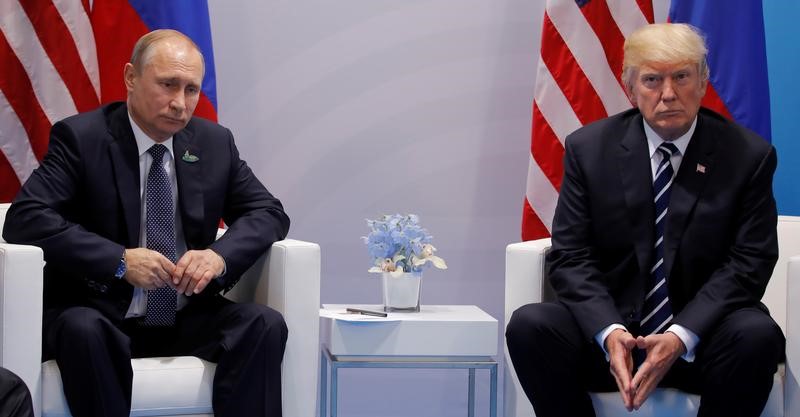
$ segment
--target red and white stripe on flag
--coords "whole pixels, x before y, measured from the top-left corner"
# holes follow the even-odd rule
[[[32,173],[46,153],[50,128],[55,122],[68,116],[99,106],[100,86],[94,35],[90,24],[88,0],[1,0],[0,6],[0,108],[0,201],[7,202],[13,198],[20,186]]]
[[[550,236],[550,232],[563,173],[564,141],[567,135],[583,125],[630,108],[631,104],[625,93],[621,80],[624,38],[637,28],[653,21],[653,9],[651,0],[547,0],[542,28],[540,55],[537,70],[533,106],[531,150],[522,220],[522,240],[531,240]]]

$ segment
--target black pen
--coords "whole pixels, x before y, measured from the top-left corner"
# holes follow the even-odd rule
[[[353,308],[349,308],[350,307],[346,308],[346,313],[354,313],[371,316],[380,317],[387,317],[387,313],[383,312]]]

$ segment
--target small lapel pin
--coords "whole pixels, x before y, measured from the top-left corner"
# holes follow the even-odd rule
[[[707,173],[706,172],[706,166],[703,165],[699,163],[696,166],[696,172],[703,174]]]
[[[200,159],[195,155],[190,154],[188,150],[187,149],[181,158],[184,162],[192,163],[196,162]]]

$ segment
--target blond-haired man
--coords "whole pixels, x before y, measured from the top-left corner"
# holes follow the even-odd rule
[[[634,108],[579,129],[566,139],[565,173],[553,224],[552,248],[547,257],[549,278],[559,301],[524,306],[515,312],[507,329],[507,343],[518,377],[538,416],[594,416],[588,392],[618,390],[628,410],[639,409],[656,386],[672,386],[701,394],[700,416],[759,416],[767,399],[778,362],[783,358],[784,337],[760,301],[777,258],[776,211],[771,182],[776,165],[775,149],[758,135],[700,106],[708,82],[707,49],[697,29],[683,24],[654,24],[639,29],[626,40],[622,79]]]

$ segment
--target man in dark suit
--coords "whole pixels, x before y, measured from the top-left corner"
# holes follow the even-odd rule
[[[635,108],[583,127],[566,138],[565,171],[553,225],[552,248],[547,257],[549,279],[558,297],[557,302],[526,305],[515,311],[506,331],[508,348],[520,381],[538,416],[594,416],[588,391],[619,391],[628,410],[639,409],[657,385],[670,386],[701,394],[700,416],[759,416],[766,402],[785,343],[783,335],[760,301],[777,258],[776,207],[772,192],[772,178],[776,165],[775,149],[756,134],[700,106],[708,78],[705,43],[694,27],[678,24],[656,24],[639,29],[626,40],[622,79]]]
[[[244,271],[275,241],[285,238],[290,223],[282,207],[240,158],[230,130],[192,115],[199,98],[204,71],[203,55],[189,38],[174,30],[157,30],[140,38],[123,73],[128,93],[127,103],[115,103],[58,122],[52,128],[48,153],[9,208],[3,233],[6,241],[41,246],[45,257],[43,359],[57,359],[67,401],[73,416],[121,417],[130,415],[132,379],[130,357],[192,355],[217,363],[213,392],[213,407],[216,416],[281,416],[280,368],[288,331],[280,313],[261,305],[231,303],[219,293],[232,287]],[[220,218],[229,226],[224,236],[215,241]]]

